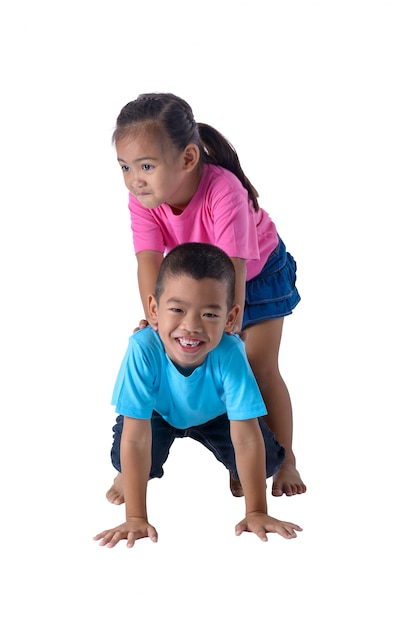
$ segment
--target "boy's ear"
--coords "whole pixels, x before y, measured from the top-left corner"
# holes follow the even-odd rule
[[[238,316],[240,311],[240,306],[236,303],[231,309],[228,314],[227,320],[225,325],[225,329],[223,329],[227,332],[231,332],[234,327]]]
[[[200,158],[200,152],[199,148],[196,144],[192,143],[186,146],[184,150],[183,156],[184,160],[184,169],[187,171],[192,171],[196,166],[199,162]]]
[[[158,321],[158,307],[155,295],[154,296],[153,294],[148,296],[148,307],[150,319],[150,323],[153,327],[157,327]]]

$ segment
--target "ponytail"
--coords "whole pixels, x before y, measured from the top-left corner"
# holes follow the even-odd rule
[[[247,190],[255,211],[259,211],[258,197],[258,193],[242,170],[238,156],[233,146],[221,133],[211,126],[203,123],[196,123],[199,133],[203,151],[202,159],[206,162],[218,165],[232,172],[240,181],[246,190]]]

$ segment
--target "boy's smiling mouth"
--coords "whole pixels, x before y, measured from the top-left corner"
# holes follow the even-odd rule
[[[174,339],[176,342],[183,350],[192,352],[198,350],[200,346],[204,344],[204,341],[190,337],[178,337]]]

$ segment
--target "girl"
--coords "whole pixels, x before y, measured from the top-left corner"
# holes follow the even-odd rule
[[[145,93],[122,108],[112,137],[129,195],[129,205],[134,245],[138,266],[138,284],[144,312],[148,320],[148,295],[154,293],[157,274],[164,255],[178,244],[190,241],[211,243],[221,248],[230,256],[236,270],[236,287],[235,302],[240,305],[240,315],[233,332],[244,331],[247,354],[268,410],[265,420],[286,451],[285,461],[273,478],[272,491],[273,496],[302,494],[307,490],[298,472],[292,447],[293,419],[290,395],[277,365],[284,317],[290,314],[301,298],[296,287],[296,264],[277,233],[275,225],[266,211],[259,207],[257,192],[243,172],[237,155],[231,144],[213,127],[195,121],[191,107],[182,99],[170,93]],[[119,473],[106,497],[112,502],[119,505],[124,501],[121,475]],[[234,496],[243,496],[240,483],[230,478],[230,488]],[[120,418],[114,428],[115,433],[123,427]]]

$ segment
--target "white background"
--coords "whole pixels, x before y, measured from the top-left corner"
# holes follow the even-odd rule
[[[137,623],[154,625],[247,624],[327,625],[416,624],[417,515],[416,510],[416,317],[417,109],[417,3],[400,1],[197,1],[51,2],[5,2],[0,14],[1,78],[1,347],[2,412],[1,621],[8,626],[53,626]],[[226,472],[203,448],[187,440],[174,443],[163,480],[150,483],[149,514],[161,537],[157,545],[143,539],[132,551],[121,545],[109,551],[91,540],[93,534],[122,521],[124,510],[107,504],[104,495],[115,474],[109,459],[114,414],[109,398],[128,336],[141,315],[125,190],[110,139],[120,107],[144,91],[172,91],[189,101],[197,119],[215,126],[234,143],[244,168],[298,264],[298,283],[303,301],[285,322],[281,366],[294,403],[295,450],[308,493],[292,498],[269,499],[270,513],[305,528],[295,541],[272,536],[265,545],[252,535],[234,537],[234,526],[243,516],[243,500],[230,497]]]

